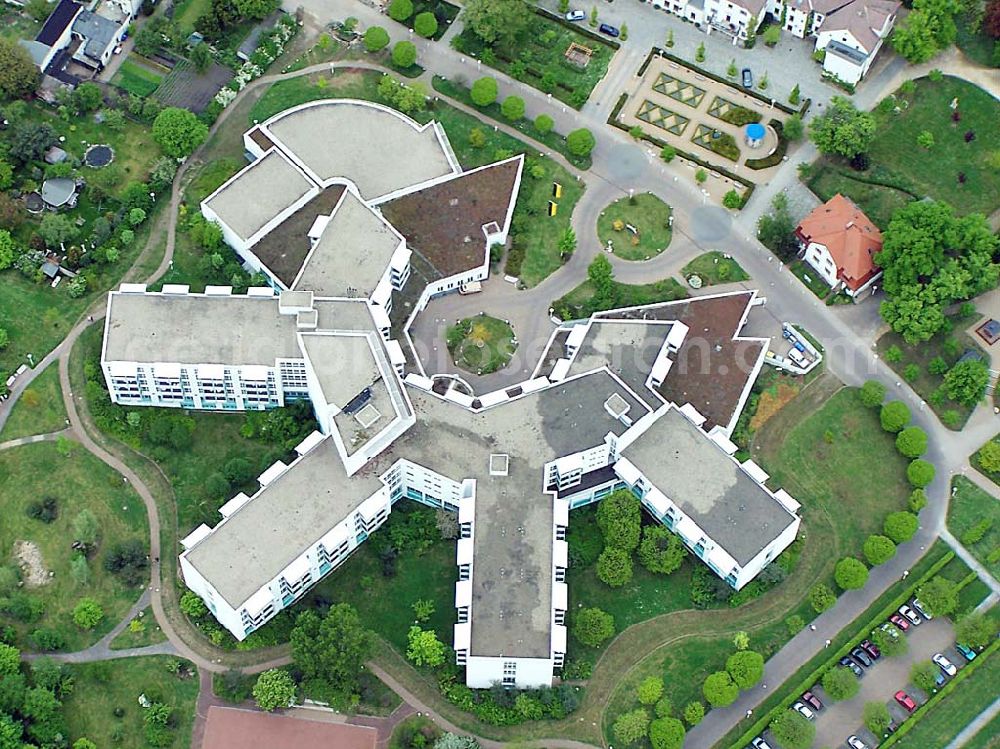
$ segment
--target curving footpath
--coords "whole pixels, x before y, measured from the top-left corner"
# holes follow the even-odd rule
[[[823,306],[747,232],[764,204],[761,200],[735,221],[719,207],[706,206],[693,185],[686,182],[669,191],[676,221],[671,249],[648,262],[629,263],[612,258],[618,280],[627,282],[648,281],[674,273],[687,261],[704,250],[725,246],[755,280],[750,286],[768,295],[768,312],[777,319],[796,320],[827,344],[829,371],[851,385],[874,376],[911,407],[915,421],[932,436],[930,458],[940,469],[928,492],[932,502],[921,515],[922,526],[915,540],[902,546],[894,561],[873,570],[866,588],[842,594],[835,606],[815,620],[817,631],[801,632],[767,662],[765,680],[778,685],[821,649],[823,641],[847,625],[921,556],[938,535],[953,542],[944,525],[949,493],[947,483],[951,472],[968,472],[968,456],[999,429],[992,414],[979,409],[961,434],[946,430],[912,392],[871,351],[872,334],[879,328],[874,303],[846,309]],[[225,671],[233,655],[181,634],[164,611],[159,511],[151,490],[128,465],[90,437],[95,428],[79,395],[72,394],[69,373],[70,352],[82,332],[105,317],[105,298],[86,311],[66,338],[13,387],[11,398],[0,407],[0,429],[20,394],[46,365],[57,360],[64,401],[72,427],[62,432],[0,443],[0,450],[65,434],[76,438],[87,450],[121,474],[142,498],[149,520],[151,565],[149,588],[134,608],[151,604],[168,643],[129,651],[109,651],[105,638],[89,649],[59,657],[74,662],[170,652],[194,662],[202,674],[194,747],[199,744],[204,716],[213,700],[210,674]],[[509,293],[533,319],[547,319],[548,304],[586,279],[586,266],[601,250],[589,219],[629,189],[663,191],[670,171],[617,130],[602,127],[595,114],[559,112],[560,107],[520,84],[504,79],[501,84],[524,94],[532,117],[545,111],[560,123],[574,117],[596,122],[597,147],[592,170],[580,173],[557,154],[550,154],[588,187],[571,220],[581,244],[566,266],[529,291]],[[597,664],[581,712],[595,714],[596,737],[616,684],[645,657],[686,637],[683,622],[691,613],[676,612],[633,626],[614,641]],[[689,733],[685,747],[710,747],[764,699],[766,691],[759,687],[743,694],[732,707],[713,711]],[[161,263],[145,281],[150,284],[170,269],[176,242],[178,214],[188,169],[199,160],[204,144],[180,167],[173,183],[167,217],[167,244]],[[467,734],[438,713],[455,709],[434,693],[426,703],[396,677],[374,663],[371,670],[400,695],[411,709],[428,715],[446,729]],[[262,77],[248,85],[210,128],[210,140],[246,96],[275,82],[340,68],[361,68],[385,72],[382,66],[355,62],[340,64],[324,63],[293,72]],[[476,67],[443,44],[424,48],[428,67],[450,74],[457,68],[468,77]],[[286,648],[255,654],[265,660],[240,668],[249,674],[289,662]],[[564,739],[540,739],[521,744],[566,749],[580,749],[591,745]],[[898,81],[898,70],[894,77],[869,82],[872,98]],[[645,631],[659,637],[654,649],[632,647]],[[795,169],[791,160],[775,180],[775,188],[794,179]],[[545,151],[545,146],[498,122],[498,128]],[[135,267],[154,247],[155,230]],[[980,485],[996,498],[1000,493],[991,481]],[[623,145],[636,155],[622,167]],[[483,747],[501,747],[503,742],[480,738]],[[983,576],[995,594],[1000,588],[989,574]],[[458,102],[449,103],[471,114],[477,114]],[[392,721],[392,717],[350,720]],[[134,612],[115,629],[123,628]]]

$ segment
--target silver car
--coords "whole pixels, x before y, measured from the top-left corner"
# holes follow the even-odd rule
[[[950,677],[954,677],[957,673],[957,669],[955,665],[941,653],[936,653],[932,658],[933,663],[937,665],[943,673]]]
[[[855,735],[848,736],[847,742],[848,746],[852,749],[868,749],[867,745],[859,738]]]

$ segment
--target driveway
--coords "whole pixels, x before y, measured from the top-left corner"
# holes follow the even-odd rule
[[[850,700],[839,702],[830,701],[820,685],[816,691],[824,705],[816,720],[816,736],[814,747],[842,747],[848,735],[856,734],[870,746],[876,746],[875,737],[862,725],[862,710],[866,702],[885,702],[897,723],[902,722],[907,712],[896,703],[893,697],[896,691],[903,689],[920,704],[926,700],[925,696],[910,684],[910,669],[913,663],[930,659],[934,653],[942,652],[959,668],[964,662],[953,649],[954,637],[952,624],[949,619],[940,617],[912,628],[905,635],[909,645],[908,653],[892,658],[884,656],[871,668],[865,669],[858,694]]]

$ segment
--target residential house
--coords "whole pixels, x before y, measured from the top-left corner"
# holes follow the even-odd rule
[[[856,85],[868,72],[884,42],[893,28],[901,3],[896,0],[854,0],[849,3],[832,11],[822,22],[822,26],[813,32],[816,37],[815,50],[825,50],[823,67],[826,74],[851,85]]]
[[[882,250],[881,232],[871,221],[850,199],[838,194],[814,210],[795,229],[804,260],[818,273],[821,279],[835,290],[842,290],[857,301],[866,294],[883,273],[874,262],[875,255]]]
[[[110,60],[115,48],[123,38],[138,6],[133,6],[131,0],[109,0],[91,10],[73,0],[60,0],[34,40],[20,41],[41,71],[47,75],[68,83],[75,82],[75,78],[66,74],[66,68],[71,62],[75,62],[96,73],[104,69]]]

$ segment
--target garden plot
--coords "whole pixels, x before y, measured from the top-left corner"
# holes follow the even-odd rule
[[[205,110],[218,92],[234,76],[231,69],[215,63],[203,73],[199,74],[192,63],[182,59],[163,81],[156,92],[156,98],[165,106],[175,106],[199,113]]]

